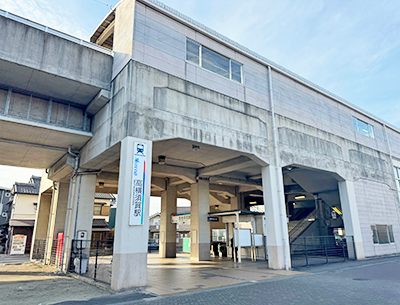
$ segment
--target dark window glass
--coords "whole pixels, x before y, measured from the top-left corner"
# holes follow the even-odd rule
[[[379,242],[380,244],[384,244],[389,243],[389,241],[387,227],[386,225],[376,225],[376,227],[378,234]]]
[[[374,244],[379,244],[378,231],[377,233],[376,226],[371,226],[372,235]]]
[[[388,227],[389,241],[390,243],[394,243],[394,238],[392,225],[389,225]]]

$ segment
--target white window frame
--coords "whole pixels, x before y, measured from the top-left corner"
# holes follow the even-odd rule
[[[373,240],[373,244],[376,245],[382,245],[395,244],[394,236],[393,231],[393,225],[387,225],[377,224],[373,224],[375,225],[371,225],[371,235]],[[384,226],[386,227],[386,231],[388,243],[379,241],[379,234],[377,228],[377,226]],[[377,233],[377,242],[375,242],[373,234],[373,233],[375,229]],[[391,227],[392,236],[391,237],[389,230],[390,232],[389,227]]]
[[[353,117],[352,116],[353,128],[354,130],[361,134],[370,138],[374,139],[375,137],[374,127],[373,126],[369,124],[364,121],[357,119],[359,118]],[[367,129],[368,135],[365,135],[360,129],[359,122],[360,122],[367,125],[368,131]],[[356,126],[353,125],[357,124],[356,125]]]
[[[202,59],[203,46],[199,43],[191,39],[187,38],[186,41],[185,48],[186,46],[185,52],[186,56],[185,61],[194,65],[196,65],[196,64],[192,62],[187,60],[187,41],[191,41],[190,42],[199,46],[199,64],[198,66],[205,70],[225,79],[228,79],[234,82],[239,84],[243,84],[243,64],[237,61],[223,55],[207,47],[204,48],[211,52],[212,52],[229,60],[229,78],[214,72],[210,70],[203,67],[203,57]],[[239,65],[240,65],[240,83],[236,80],[232,79],[232,61]]]

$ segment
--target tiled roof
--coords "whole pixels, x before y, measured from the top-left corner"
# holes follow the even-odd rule
[[[15,182],[15,183],[12,189],[12,194],[24,194],[39,195],[39,191],[41,179],[41,177],[36,176],[32,176],[29,181],[29,183],[27,183]]]
[[[108,228],[109,225],[108,224],[104,219],[93,219],[92,226],[93,227],[103,227]]]
[[[106,199],[113,200],[116,198],[112,195],[114,194],[99,193],[95,193],[95,199]]]

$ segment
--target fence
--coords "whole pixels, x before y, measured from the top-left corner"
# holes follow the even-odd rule
[[[111,283],[112,262],[113,248],[113,241],[109,240],[105,241],[101,240],[72,240],[71,258],[70,261],[69,272],[76,273],[82,276],[91,278],[95,281],[103,282],[109,284]]]
[[[290,243],[292,266],[295,267],[329,263],[333,262],[344,261],[347,259],[356,259],[353,238],[353,236],[309,236],[307,237],[303,237],[297,238]]]
[[[52,246],[51,247],[50,252],[47,256],[46,253],[47,241],[44,239],[36,239],[32,250],[32,259],[34,259],[42,262],[42,263],[54,265],[58,267],[61,265],[62,254],[63,244],[63,240],[58,239],[54,239],[52,242]]]

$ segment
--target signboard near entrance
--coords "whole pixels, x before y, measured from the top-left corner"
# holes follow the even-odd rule
[[[131,206],[130,213],[130,218],[129,225],[143,225],[144,196],[145,184],[146,160],[147,145],[143,143],[134,142],[134,161],[133,170]]]
[[[210,216],[207,218],[208,222],[219,222],[219,217],[212,217]]]
[[[19,255],[17,254],[23,255],[25,252],[26,242],[27,236],[25,235],[14,235],[12,239],[12,244],[11,246],[10,255]]]
[[[171,218],[171,223],[190,223],[190,213],[185,213],[187,214],[180,214],[172,215]]]

